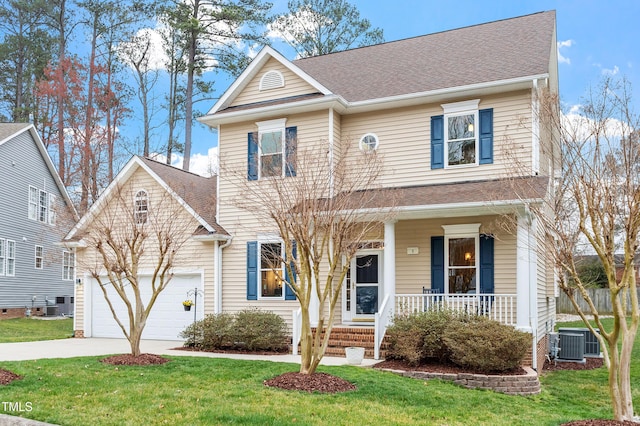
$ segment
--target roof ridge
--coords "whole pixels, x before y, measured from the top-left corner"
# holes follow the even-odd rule
[[[214,174],[211,176],[207,177],[203,176],[191,171],[187,171],[183,169],[177,167],[170,164],[165,163],[149,157],[140,156],[136,155],[136,156],[140,158],[144,161],[150,161],[154,163],[171,169],[177,171],[189,174],[194,176],[197,177],[205,179],[210,179],[212,178],[216,175]]]
[[[515,20],[528,17],[551,12],[555,12],[555,10],[550,10],[540,11],[514,17],[504,18],[492,21],[473,24],[461,27],[443,30],[399,39],[387,41],[372,45],[356,47],[350,49],[313,56],[303,58],[295,59],[291,62],[297,63],[316,58],[325,58],[331,55],[337,55],[359,50],[367,49],[385,45],[423,38],[435,35],[448,33],[471,28],[494,24],[500,22]]]

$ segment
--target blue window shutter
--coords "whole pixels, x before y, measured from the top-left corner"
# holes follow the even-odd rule
[[[431,169],[437,169],[444,168],[444,116],[431,116]]]
[[[481,234],[479,243],[480,255],[480,292],[484,294],[494,294],[494,239],[491,235]]]
[[[248,180],[258,180],[258,135],[257,131],[252,133],[248,133]]]
[[[295,267],[293,260],[289,265],[286,272],[287,276],[287,281],[295,283],[296,282]],[[285,284],[285,300],[296,300],[296,297],[292,290],[289,286]],[[292,242],[292,253],[294,258],[298,257],[297,256],[297,245],[295,241]],[[289,274],[289,267],[293,275]]]
[[[257,300],[258,270],[258,245],[257,241],[248,241],[247,244],[247,300]]]
[[[431,289],[436,290],[440,293],[444,293],[445,276],[444,253],[444,236],[431,236]]]
[[[484,109],[479,111],[480,130],[479,159],[479,164],[493,164],[493,108],[490,109]]]
[[[285,130],[285,153],[286,157],[285,174],[287,177],[292,176],[296,176],[296,164],[297,160],[296,156],[297,152],[297,127],[287,127]]]

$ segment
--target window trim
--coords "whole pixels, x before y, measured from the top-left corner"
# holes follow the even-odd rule
[[[5,259],[6,263],[5,270],[5,275],[11,277],[15,277],[16,255],[16,242],[13,240],[8,240],[7,238],[6,243]]]
[[[272,269],[262,269],[262,248],[263,244],[280,244],[280,257],[283,258],[284,244],[283,240],[279,238],[268,238],[266,239],[258,239],[257,249],[258,253],[257,259],[258,263],[257,274],[257,300],[285,300],[286,283],[285,282],[286,270],[284,260],[281,264],[281,277],[282,279],[281,296],[263,296],[262,291],[262,271],[269,271]]]
[[[259,122],[255,123],[258,127],[258,139],[257,143],[258,149],[257,154],[258,180],[276,177],[285,177],[286,165],[287,160],[286,153],[286,118],[278,119]],[[281,160],[281,172],[279,175],[263,176],[262,165],[262,159],[263,155],[262,150],[262,136],[266,133],[275,133],[279,131],[281,132],[281,148],[280,152]],[[270,155],[279,155],[277,154],[267,154]]]
[[[479,229],[481,224],[441,225],[445,232],[444,239],[444,276],[445,280],[444,285],[444,294],[448,295],[451,294],[449,290],[449,278],[451,269],[458,269],[458,267],[449,265],[449,259],[450,255],[449,250],[449,239],[466,238],[474,238],[475,262],[476,287],[474,295],[479,295],[481,286],[480,279],[480,234]]]
[[[136,225],[143,225],[148,222],[149,212],[149,193],[144,189],[140,189],[135,193],[133,202],[134,208],[134,221]],[[139,205],[138,202],[145,202]],[[144,206],[144,210],[141,209],[142,206]],[[141,217],[144,216],[144,218]]]
[[[379,137],[374,133],[370,132],[365,134],[360,138],[359,144],[359,148],[362,152],[367,153],[376,152],[379,146]],[[375,146],[371,146],[363,140],[368,137],[373,137],[375,140]]]
[[[479,110],[479,105],[480,99],[471,100],[452,103],[442,104],[441,106],[444,112],[443,119],[443,157],[445,169],[452,169],[470,167],[475,167],[479,165],[480,149],[480,133]],[[449,165],[449,129],[448,118],[465,115],[473,115],[475,127],[474,130],[475,147],[474,162],[472,163]]]
[[[4,276],[6,273],[6,241],[4,238],[0,238],[0,276]]]
[[[44,246],[39,245],[35,245],[34,248],[34,269],[41,270],[44,268]],[[40,249],[40,255],[38,255],[38,249]]]
[[[31,220],[38,221],[38,204],[39,190],[35,187],[29,184],[28,208],[28,218]]]
[[[62,281],[73,281],[75,273],[75,254],[73,251],[63,250],[62,273]]]

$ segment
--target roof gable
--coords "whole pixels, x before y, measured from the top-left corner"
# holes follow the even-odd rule
[[[233,101],[238,97],[253,80],[270,60],[273,59],[277,61],[293,73],[312,87],[318,92],[327,95],[332,93],[329,90],[278,52],[269,46],[265,46],[252,61],[248,67],[243,72],[227,90],[220,99],[216,102],[207,115],[211,115],[232,105]]]
[[[77,212],[59,175],[43,142],[34,125],[30,123],[0,123],[0,146],[15,138],[25,132],[29,132],[31,138],[37,147],[47,168],[66,204],[71,212],[73,218],[77,220],[78,216]]]
[[[219,234],[224,237],[228,236],[227,232],[217,224],[215,219],[216,213],[215,209],[216,183],[215,178],[207,178],[146,158],[133,156],[123,168],[72,230],[66,235],[65,240],[74,239],[108,203],[115,189],[129,180],[137,170],[142,169],[147,173],[165,190],[193,216],[208,233]]]

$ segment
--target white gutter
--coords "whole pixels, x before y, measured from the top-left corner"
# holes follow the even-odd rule
[[[214,313],[217,314],[222,313],[222,253],[223,249],[229,246],[233,240],[231,236],[224,244],[220,245],[218,240],[216,243],[216,256],[214,293],[215,294]]]

